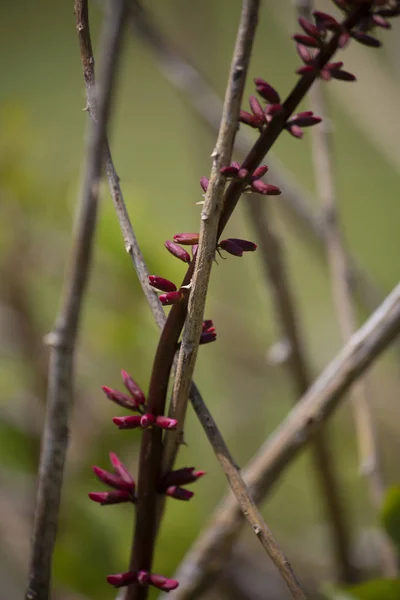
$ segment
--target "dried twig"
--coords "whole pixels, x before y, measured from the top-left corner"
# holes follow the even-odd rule
[[[296,397],[301,397],[307,390],[311,383],[310,371],[302,338],[294,299],[286,271],[283,250],[279,237],[271,222],[271,216],[267,201],[256,194],[246,205],[246,210],[257,236],[259,244],[259,251],[267,279],[270,283],[275,312],[280,326],[282,336],[288,344],[289,348],[287,360],[287,367],[291,377]],[[315,436],[312,456],[323,503],[325,503],[326,515],[331,528],[331,536],[340,580],[347,582],[354,581],[355,575],[350,556],[350,544],[347,520],[340,492],[338,477],[329,445],[329,440],[326,429]]]
[[[218,131],[222,112],[222,101],[205,77],[176,48],[155,23],[149,11],[141,4],[140,0],[133,0],[132,5],[133,18],[132,23],[134,31],[153,52],[160,69],[170,83],[182,92],[199,115],[214,131]],[[286,168],[276,156],[270,153],[269,158],[270,175],[275,184],[284,190],[279,202],[297,226],[307,234],[303,237],[310,242],[317,242],[318,256],[324,258],[323,245],[319,242],[323,241],[325,232],[322,222],[313,213],[309,196],[295,176]],[[385,295],[349,252],[347,277],[349,284],[361,303],[371,312],[384,300]],[[245,129],[241,128],[236,137],[235,150],[243,155],[247,154],[252,144],[251,136],[247,134]]]
[[[318,195],[324,216],[325,242],[331,277],[332,290],[337,317],[343,341],[347,341],[357,328],[356,311],[347,277],[348,263],[343,236],[339,223],[338,205],[334,179],[331,132],[327,123],[327,111],[324,91],[321,82],[317,81],[310,92],[310,108],[325,120],[319,126],[312,129],[312,144],[314,171]],[[367,477],[371,502],[378,512],[381,508],[385,492],[385,487],[380,460],[380,451],[378,446],[376,429],[369,404],[371,396],[371,382],[367,376],[359,379],[350,392],[361,464],[359,469]],[[381,555],[382,569],[385,576],[392,577],[397,575],[397,556],[389,539],[382,531],[381,536]],[[294,0],[300,16],[312,22],[312,0]]]
[[[242,473],[256,503],[263,500],[281,474],[317,432],[321,430],[327,420],[332,414],[351,385],[389,345],[400,331],[400,283],[362,327],[352,336],[338,355],[324,370],[309,390],[296,405],[276,431],[259,450]],[[206,588],[220,571],[228,558],[234,541],[240,532],[243,518],[234,498],[229,494],[220,504],[208,527],[199,538],[180,567],[179,574],[180,588],[170,594],[170,600],[181,600],[195,597],[195,593]]]
[[[100,83],[98,89],[98,120],[90,125],[86,159],[85,173],[79,200],[72,252],[61,305],[54,331],[47,337],[51,348],[46,422],[45,422],[32,541],[31,557],[26,595],[26,600],[47,600],[50,594],[51,564],[56,534],[63,473],[68,441],[68,418],[73,396],[73,362],[82,304],[89,276],[95,229],[103,147],[108,119],[110,113],[112,92],[120,48],[125,12],[125,2],[121,0],[117,2],[109,2],[110,9],[105,22],[101,46],[102,55]],[[77,12],[79,34],[85,35],[84,31],[79,31],[79,15],[82,8],[81,1],[77,0],[75,8]]]

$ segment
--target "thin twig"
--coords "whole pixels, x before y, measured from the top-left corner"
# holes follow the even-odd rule
[[[127,211],[118,177],[113,163],[107,143],[104,158],[106,173],[122,233],[125,241],[125,245],[132,257],[133,263],[147,297],[154,317],[161,329],[165,321],[165,314],[156,296],[157,303],[152,303],[153,296],[148,297],[148,289],[153,295],[153,290],[148,285],[148,270],[132,227]],[[246,489],[236,464],[217,426],[196,385],[192,382],[190,392],[190,398],[191,402],[221,465],[231,485],[240,491],[242,497],[246,497]],[[82,20],[86,34],[82,41],[81,54],[87,88],[87,106],[91,119],[96,119],[96,108],[92,90],[95,82],[94,63],[91,45],[89,24],[86,13],[86,18]]]
[[[169,82],[183,93],[197,113],[214,132],[218,131],[222,112],[222,101],[204,75],[190,63],[165,35],[154,21],[149,11],[137,0],[132,1],[133,18],[132,22],[134,34],[139,36],[154,54],[159,68]],[[310,194],[303,189],[301,184],[273,153],[270,153],[268,162],[270,169],[269,174],[276,185],[284,190],[279,201],[297,227],[306,232],[303,238],[312,243],[317,241],[318,256],[325,259],[322,243],[325,232],[322,222],[313,213]],[[357,296],[361,304],[371,313],[384,300],[385,296],[378,286],[350,253],[348,253],[348,270],[347,277],[352,290]],[[252,138],[242,126],[236,137],[235,150],[245,156],[252,145]]]
[[[363,374],[372,363],[389,345],[400,332],[400,283],[367,321],[349,340],[341,351],[324,370],[309,390],[296,405],[278,428],[266,441],[244,470],[243,476],[250,490],[254,501],[258,504],[263,500],[281,475],[315,434],[322,429],[354,381]],[[207,588],[222,569],[228,559],[234,542],[240,532],[244,520],[234,498],[229,494],[223,499],[211,520],[210,524],[195,543],[182,564],[177,575],[180,582],[180,587],[169,595],[170,600],[181,600],[196,597],[196,593]]]
[[[282,245],[272,223],[268,201],[254,194],[245,207],[251,223],[256,233],[263,267],[270,285],[277,320],[280,324],[281,334],[287,342],[289,347],[287,366],[297,398],[302,396],[308,389],[312,380],[300,329],[298,316],[285,265]],[[326,515],[331,529],[331,536],[340,580],[344,582],[355,581],[355,571],[351,561],[349,526],[341,496],[339,481],[325,428],[323,432],[315,436],[312,456],[323,503],[325,504]]]
[[[109,2],[109,12],[107,16],[101,41],[101,75],[98,90],[98,121],[91,123],[86,153],[84,177],[79,199],[72,250],[60,309],[54,328],[48,339],[51,348],[46,423],[45,421],[33,530],[31,555],[26,596],[26,600],[48,600],[50,592],[52,555],[55,543],[62,482],[68,441],[68,419],[73,397],[73,382],[74,376],[73,363],[82,305],[90,271],[97,212],[103,145],[111,107],[112,92],[120,50],[125,11],[125,2],[121,0],[117,2]],[[80,9],[80,1],[76,1],[77,16]]]
[[[337,195],[335,189],[331,131],[326,121],[328,117],[325,96],[321,81],[317,81],[310,92],[310,106],[314,113],[324,118],[323,122],[312,130],[312,154],[317,191],[324,217],[326,251],[330,270],[332,291],[337,318],[343,342],[347,341],[357,328],[356,311],[347,277],[348,269],[347,254],[339,220]],[[376,429],[370,407],[371,382],[368,376],[358,380],[351,390],[351,403],[355,425],[360,461],[360,470],[367,478],[371,503],[378,513],[381,508],[385,493],[385,487]],[[398,573],[396,553],[388,537],[381,531],[380,549],[383,575],[394,578]],[[298,14],[312,22],[312,0],[295,0]]]

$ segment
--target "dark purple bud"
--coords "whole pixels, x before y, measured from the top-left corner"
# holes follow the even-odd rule
[[[92,492],[87,495],[93,501],[102,505],[107,505],[123,503],[129,502],[133,502],[133,498],[132,494],[126,491],[114,491],[110,492]]]
[[[317,28],[338,30],[341,26],[340,24],[335,18],[328,14],[320,11],[314,11],[313,14],[316,22]]]
[[[273,185],[267,184],[260,180],[254,180],[256,181],[252,181],[250,186],[252,191],[263,195],[280,195],[282,191],[278,187]]]
[[[204,192],[206,192],[208,187],[209,181],[210,180],[206,177],[204,175],[200,180],[200,185],[202,188]]]
[[[378,10],[375,14],[385,17],[389,17],[387,18],[398,16],[400,15],[400,4],[398,7],[394,8],[382,8]]]
[[[149,579],[150,584],[159,589],[163,591],[167,592],[171,591],[175,589],[179,586],[179,582],[173,579],[169,579],[163,576],[154,574],[150,574]]]
[[[176,285],[172,282],[162,277],[157,276],[153,275],[148,276],[149,282],[150,285],[158,290],[165,292],[170,292],[175,291],[177,290]]]
[[[136,400],[118,391],[113,389],[106,386],[102,386],[101,388],[108,398],[117,404],[122,407],[131,410],[136,411],[138,410]]]
[[[109,458],[110,456],[110,461],[117,475],[127,483],[135,488],[135,483],[128,470],[120,460],[116,454],[110,451]]]
[[[258,118],[251,114],[246,111],[241,110],[240,113],[240,122],[250,126],[251,127],[256,128],[258,129],[262,123],[261,122]]]
[[[107,582],[117,588],[129,585],[137,581],[137,572],[127,572],[123,573],[112,575],[107,576]]]
[[[135,487],[133,480],[128,483],[118,475],[109,472],[97,466],[93,466],[92,468],[95,474],[99,480],[107,485],[116,489],[129,492],[133,492]]]
[[[137,405],[143,405],[145,402],[145,396],[142,390],[130,375],[125,371],[121,370],[122,379],[124,384],[126,388],[134,399]]]
[[[186,485],[197,481],[201,477],[207,473],[204,471],[195,471],[194,467],[186,467],[171,472],[164,476],[161,486],[163,490],[164,489],[173,485],[178,486]]]
[[[249,100],[249,104],[251,109],[253,113],[260,121],[265,120],[265,116],[264,111],[261,105],[258,100],[255,96],[250,96]]]
[[[189,490],[176,486],[171,486],[167,488],[166,488],[164,492],[165,494],[166,495],[171,497],[175,499],[187,501],[191,499],[193,497],[194,493]]]
[[[199,240],[199,234],[197,233],[183,233],[179,234],[174,235],[174,242],[184,245],[191,245],[198,244]],[[173,290],[163,290],[166,291],[175,291]]]
[[[233,242],[229,239],[225,240],[223,240],[219,243],[219,247],[227,252],[232,255],[240,257],[243,255],[243,251],[241,247],[234,242]]]
[[[313,24],[311,23],[306,19],[301,16],[297,19],[299,24],[307,35],[320,39],[320,32],[318,28]]]
[[[333,78],[344,81],[356,81],[356,78],[354,74],[348,72],[341,69],[329,69],[329,72]]]
[[[269,169],[270,168],[266,165],[261,165],[255,169],[252,175],[252,177],[256,179],[261,178],[266,174]]]
[[[296,70],[296,73],[300,75],[303,75],[307,73],[314,72],[316,71],[316,68],[314,66],[310,65],[304,65]]]
[[[155,419],[155,425],[158,427],[162,429],[171,430],[176,429],[178,422],[176,419],[172,419],[164,416],[157,416]]]
[[[203,332],[205,333],[201,333],[200,338],[199,344],[202,345],[203,345],[216,341],[217,337],[215,332]]]
[[[232,165],[224,167],[220,169],[220,173],[226,177],[236,177],[240,168],[240,166],[238,167],[232,164]]]
[[[377,39],[372,36],[369,35],[360,31],[352,31],[350,34],[355,40],[362,44],[366,46],[377,48],[381,46],[381,42]]]
[[[172,292],[165,294],[160,295],[159,298],[160,301],[163,306],[166,306],[180,303],[182,301],[183,295],[181,292],[177,291],[173,292]]]
[[[298,113],[300,114],[296,115],[290,119],[289,124],[292,125],[296,125],[300,127],[307,127],[315,125],[321,122],[323,118],[314,116],[312,112],[310,115]]]
[[[228,238],[240,247],[244,252],[248,252],[248,251],[252,252],[256,250],[258,246],[254,243],[250,241],[236,238]]]
[[[318,48],[321,46],[321,42],[317,39],[315,37],[307,36],[300,34],[296,34],[292,37],[297,43],[302,44],[302,45],[307,47]]]
[[[185,249],[180,246],[177,244],[169,240],[168,239],[165,243],[165,245],[166,249],[174,256],[182,261],[186,263],[190,263],[190,256]]]
[[[254,82],[256,85],[256,89],[259,94],[268,102],[272,104],[280,104],[280,97],[278,93],[271,85],[261,78],[254,78]]]

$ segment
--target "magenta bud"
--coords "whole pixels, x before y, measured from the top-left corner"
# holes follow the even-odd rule
[[[202,330],[203,332],[208,331],[211,329],[215,332],[215,328],[212,320],[204,320],[202,326]]]
[[[113,419],[113,423],[120,429],[135,429],[141,427],[141,420],[142,416],[140,415],[135,416],[119,417],[114,417]]]
[[[292,125],[288,124],[286,126],[287,131],[294,137],[300,139],[303,137],[303,133],[301,129],[301,128],[296,125]]]
[[[240,247],[244,252],[248,252],[248,251],[252,252],[256,250],[258,246],[254,243],[250,241],[236,238],[228,238]]]
[[[240,168],[238,172],[238,178],[242,180],[248,177],[249,173],[248,169],[242,168]]]
[[[107,576],[107,582],[117,588],[129,585],[137,581],[137,572],[126,572],[123,573],[112,575]]]
[[[267,106],[266,105],[265,111],[266,115],[270,118],[274,117],[276,115],[281,113],[284,107],[280,104],[271,104]]]
[[[127,409],[135,411],[137,410],[137,404],[135,400],[125,394],[113,389],[106,386],[102,386],[101,388],[108,398],[120,406]]]
[[[198,244],[199,240],[199,234],[197,233],[183,233],[179,234],[174,235],[174,242],[184,245],[193,245]],[[173,290],[162,290],[165,291],[175,291]]]
[[[261,178],[268,172],[269,168],[267,165],[261,165],[255,169],[252,175],[255,179],[257,179]]]
[[[117,475],[127,483],[132,486],[132,490],[135,488],[135,483],[128,470],[120,460],[116,454],[110,451],[109,458],[110,456],[110,461]]]
[[[241,247],[231,240],[227,239],[228,240],[223,240],[219,242],[219,247],[227,252],[232,255],[235,256],[241,257],[243,255],[243,251]]]
[[[299,24],[307,35],[314,37],[318,39],[320,38],[320,32],[318,28],[313,24],[311,23],[306,19],[301,16],[297,19]]]
[[[158,427],[162,429],[171,430],[176,429],[178,422],[176,419],[172,419],[164,416],[157,416],[155,419],[155,425]]]
[[[346,31],[343,31],[340,35],[338,42],[338,46],[340,49],[344,49],[347,45],[350,39],[350,33]]]
[[[166,488],[164,494],[165,492],[165,495],[169,496],[175,499],[186,501],[190,500],[193,496],[195,494],[191,491],[184,488],[182,488],[178,486],[171,486],[167,488]]]
[[[254,78],[254,82],[256,85],[257,92],[268,102],[272,104],[280,104],[280,97],[278,93],[271,85],[261,78]]]
[[[319,48],[321,44],[320,40],[313,37],[300,34],[296,34],[292,37],[296,42],[303,45],[303,46],[315,48]]]
[[[300,75],[303,75],[307,73],[315,72],[316,70],[314,66],[310,65],[304,65],[296,70],[296,73]]]
[[[249,104],[251,109],[253,113],[260,121],[265,120],[265,116],[264,111],[261,105],[258,100],[255,96],[250,96],[249,100]]]
[[[193,259],[194,258],[198,249],[198,244],[196,244],[191,247],[192,255]]]
[[[182,293],[178,291],[174,291],[176,292],[170,292],[166,294],[159,295],[159,299],[162,305],[166,306],[180,303],[183,297]]]
[[[150,580],[150,575],[147,571],[143,571],[143,570],[138,572],[137,579],[138,583],[143,586],[148,585],[148,584]]]
[[[250,127],[257,128],[257,129],[262,125],[265,120],[264,118],[263,121],[262,121],[253,115],[247,112],[248,111],[241,110],[240,113],[240,122],[250,126]]]
[[[107,485],[116,489],[129,492],[133,491],[135,487],[133,480],[129,482],[126,481],[118,475],[109,472],[96,466],[91,467],[98,479]]]
[[[168,251],[174,256],[180,260],[186,263],[190,263],[190,256],[184,248],[173,242],[169,240],[165,242],[165,246]]]
[[[130,375],[125,371],[121,370],[122,379],[125,386],[134,399],[137,405],[143,405],[145,402],[145,396],[142,390]]]
[[[87,495],[93,501],[102,505],[109,505],[129,502],[133,502],[133,497],[131,493],[126,491],[114,491],[110,492],[92,492]]]
[[[147,278],[149,279],[149,283],[150,285],[158,290],[165,292],[172,292],[177,290],[176,285],[172,282],[162,277],[151,275]]]
[[[173,579],[169,579],[163,576],[154,574],[149,574],[149,580],[150,584],[159,589],[163,591],[167,592],[171,591],[175,589],[179,586],[179,582]]]
[[[309,51],[304,45],[296,43],[296,49],[301,59],[305,64],[309,64],[313,62],[313,57]]]
[[[207,177],[203,176],[200,180],[200,185],[203,191],[206,192],[208,187],[209,181],[209,180]]]
[[[206,471],[195,471],[194,467],[186,467],[171,472],[166,475],[163,479],[161,487],[164,489],[174,485],[179,486],[192,483],[197,481],[201,477],[205,475]]]
[[[251,190],[257,193],[264,195],[280,195],[281,193],[281,189],[276,186],[269,184],[267,184],[260,180],[256,180],[251,183]]]
[[[144,429],[151,427],[154,424],[155,420],[155,416],[149,413],[145,413],[141,418],[140,422],[140,426]]]

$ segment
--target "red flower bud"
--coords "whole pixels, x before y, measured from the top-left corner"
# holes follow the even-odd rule
[[[129,585],[137,581],[137,572],[128,572],[112,575],[107,576],[107,582],[117,588]]]
[[[97,466],[93,466],[92,468],[95,474],[99,480],[107,485],[116,489],[129,492],[133,492],[135,487],[133,479],[128,482],[126,481],[118,475],[109,472]]]
[[[118,391],[113,389],[106,386],[102,386],[101,388],[108,398],[117,404],[122,407],[130,410],[137,411],[137,404],[136,400]]]
[[[260,78],[254,78],[254,82],[256,85],[257,92],[268,102],[272,104],[280,104],[280,97],[277,91],[268,83],[264,80]]]
[[[207,472],[203,471],[195,471],[194,467],[186,467],[171,472],[164,476],[161,486],[164,489],[174,485],[177,486],[186,485],[195,482]]]
[[[308,21],[308,20],[301,16],[298,18],[298,22],[306,34],[310,36],[314,37],[318,39],[320,38],[320,32],[318,28],[313,24]]]
[[[267,165],[261,165],[255,169],[252,175],[253,178],[257,179],[261,178],[268,172],[269,168]]]
[[[227,239],[228,240],[223,240],[219,243],[219,247],[227,252],[232,255],[240,257],[243,255],[243,251],[241,247],[231,240]]]
[[[140,425],[143,429],[146,429],[150,427],[154,424],[155,420],[155,416],[149,413],[145,413],[141,418]]]
[[[166,294],[159,295],[159,299],[162,305],[166,306],[180,303],[183,297],[182,293],[178,291],[174,291],[176,292],[170,292]]]
[[[190,256],[184,248],[173,242],[169,240],[165,242],[165,246],[166,248],[172,255],[186,263],[190,263]]]
[[[134,399],[137,405],[143,405],[145,402],[145,396],[142,390],[129,374],[125,370],[121,370],[122,379],[124,384],[126,388]]]
[[[176,429],[178,422],[176,419],[172,419],[164,416],[157,416],[155,419],[155,425],[160,428],[168,430]]]
[[[165,495],[169,496],[175,499],[186,501],[190,500],[193,497],[194,493],[189,490],[176,486],[170,486],[164,491]]]
[[[184,245],[193,245],[198,244],[199,240],[199,234],[197,233],[183,233],[179,234],[174,235],[174,242]],[[173,290],[162,290],[165,291],[175,291]]]
[[[208,187],[209,181],[210,180],[206,177],[204,175],[200,180],[200,184],[204,192],[206,192]]]
[[[163,576],[154,574],[150,574],[149,579],[150,584],[159,589],[163,591],[167,592],[171,591],[175,589],[179,586],[179,582],[173,579],[169,579]]]
[[[251,186],[251,191],[264,195],[279,195],[281,194],[281,190],[276,186],[268,184],[265,183],[260,180],[256,180],[251,183],[250,188]]]
[[[149,279],[149,284],[153,287],[161,291],[166,292],[172,292],[177,290],[176,285],[172,282],[162,277],[151,275],[147,278]]]
[[[244,252],[248,252],[249,251],[251,252],[256,250],[257,246],[256,244],[250,241],[236,238],[228,238],[240,247]]]
[[[109,458],[110,456],[110,461],[113,467],[115,472],[119,475],[121,479],[135,487],[135,483],[128,470],[120,460],[116,454],[110,451]]]
[[[304,35],[300,34],[295,34],[293,37],[294,40],[300,44],[307,47],[318,48],[321,46],[321,42],[317,39],[314,37]]]
[[[135,416],[137,415],[133,416],[121,417],[114,417],[113,419],[113,423],[120,429],[133,429],[140,428],[141,426],[141,420],[142,416],[141,415]]]
[[[255,116],[261,121],[265,120],[265,116],[264,111],[261,105],[258,100],[255,96],[250,96],[249,100],[249,104],[252,111]]]
[[[92,492],[87,495],[93,501],[102,505],[107,505],[123,503],[129,502],[133,502],[133,498],[132,494],[126,491],[114,491],[110,492]]]
[[[247,112],[248,111],[241,110],[240,113],[240,122],[250,126],[251,127],[259,129],[262,124],[263,124],[264,120],[262,121],[253,115]]]

